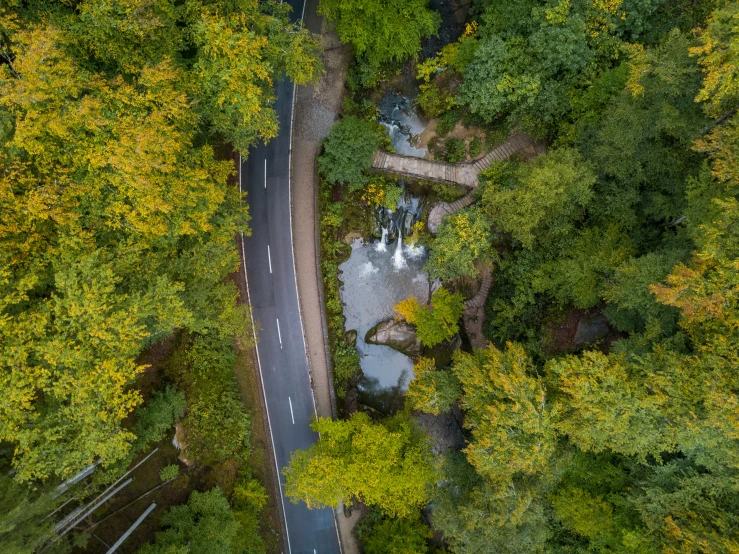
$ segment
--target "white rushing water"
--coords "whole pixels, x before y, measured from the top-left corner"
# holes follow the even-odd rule
[[[376,252],[386,252],[387,248],[387,242],[388,230],[386,227],[382,227],[382,235],[380,241],[376,244]]]
[[[393,265],[396,271],[398,271],[408,266],[403,254],[402,233],[402,229],[399,229],[398,236],[398,240],[395,252],[393,258]]]

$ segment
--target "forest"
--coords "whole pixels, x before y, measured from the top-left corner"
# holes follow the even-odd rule
[[[414,106],[437,125],[434,158],[451,163],[468,160],[512,133],[527,134],[543,146],[535,156],[515,155],[484,168],[467,207],[443,218],[435,237],[422,223],[405,239],[429,248],[425,271],[442,285],[424,304],[412,296],[395,306],[396,318],[414,326],[422,348],[403,405],[389,415],[346,401],[344,421],[318,420],[321,441],[296,455],[286,471],[288,494],[317,506],[351,504],[364,512],[356,531],[366,553],[726,553],[739,551],[739,395],[737,146],[739,142],[739,4],[731,1],[591,0],[475,0],[456,38],[428,54],[423,42],[439,30],[439,15],[423,0],[392,2],[322,0],[321,8],[354,52],[341,119],[326,140],[317,166],[322,175],[324,281],[330,298],[339,299],[338,267],[348,255],[341,242],[345,232],[372,228],[355,207],[360,201],[394,207],[400,181],[371,169],[376,148],[391,149],[383,127],[377,126],[378,94],[401,73],[412,72],[420,89]],[[484,267],[492,267],[492,285],[484,309],[484,348],[463,344],[448,358],[433,349],[458,333],[470,282],[480,279]],[[348,400],[361,376],[360,358],[346,341],[340,307],[328,306],[337,382]],[[438,443],[423,434],[421,414],[461,421],[464,445],[439,454]],[[580,320],[599,322],[607,331],[584,344],[572,341]],[[432,184],[433,194],[451,202],[447,185]],[[483,130],[474,140],[455,133],[461,128]]]
[[[318,10],[351,53],[340,114],[316,159],[322,280],[328,338],[341,417],[313,421],[321,438],[282,469],[286,496],[311,507],[346,506],[362,514],[353,532],[365,554],[631,553],[646,554],[739,553],[739,11],[737,0],[483,0],[440,2],[436,0],[318,0]],[[239,237],[250,234],[248,201],[238,195],[236,159],[279,134],[273,85],[285,75],[298,85],[317,83],[324,71],[321,40],[290,18],[290,6],[277,0],[6,0],[0,3],[0,435],[0,551],[10,554],[94,552],[121,534],[105,513],[72,530],[49,516],[92,502],[141,465],[128,502],[157,489],[158,510],[129,550],[147,554],[267,553],[281,551],[265,451],[258,394],[254,394],[252,320],[233,273],[239,268]],[[350,256],[349,233],[371,241],[376,211],[394,208],[410,185],[426,190],[429,203],[466,203],[431,231],[428,210],[402,239],[428,253],[423,270],[436,290],[423,302],[411,295],[393,306],[394,321],[414,330],[418,345],[412,379],[398,404],[384,412],[361,403],[362,356],[347,332],[340,265]],[[425,144],[428,159],[448,164],[473,163],[519,135],[535,148],[488,164],[471,192],[439,182],[405,183],[395,175],[372,169],[375,152],[395,150],[380,114],[380,98],[408,77],[415,91],[412,108],[435,127]],[[482,306],[482,344],[472,343],[466,304],[489,275],[490,289]],[[427,422],[452,422],[461,438],[453,447],[438,448]],[[95,471],[82,485],[68,481],[87,467]]]
[[[236,235],[249,232],[249,210],[234,187],[237,153],[277,135],[273,82],[285,72],[297,83],[309,82],[322,71],[316,39],[288,20],[289,7],[277,1],[12,0],[0,3],[0,343],[3,355],[0,364],[0,549],[3,553],[100,551],[99,539],[112,545],[126,528],[81,525],[64,534],[49,516],[57,507],[64,516],[78,503],[87,504],[157,445],[158,453],[145,463],[120,496],[139,494],[167,482],[150,523],[161,520],[163,529],[142,552],[264,552],[274,541],[264,509],[266,497],[251,420],[260,414],[258,404],[244,405],[234,374],[250,362],[251,318],[231,275],[239,265]],[[98,469],[83,487],[56,488],[92,463]],[[175,422],[184,461],[170,446]],[[207,529],[220,529],[214,543]]]

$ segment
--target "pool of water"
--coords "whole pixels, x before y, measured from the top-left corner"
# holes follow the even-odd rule
[[[365,344],[365,334],[378,323],[394,316],[393,306],[413,294],[420,302],[427,302],[429,288],[428,279],[423,269],[426,259],[425,251],[402,245],[402,265],[397,263],[397,240],[385,245],[379,241],[368,244],[358,239],[353,242],[351,257],[339,267],[343,284],[341,294],[346,320],[346,330],[357,329],[358,337],[356,346],[359,351],[364,378],[360,385],[360,401],[384,412],[392,411],[392,397],[396,397],[406,390],[408,382],[412,375],[413,361],[405,355],[386,346]]]

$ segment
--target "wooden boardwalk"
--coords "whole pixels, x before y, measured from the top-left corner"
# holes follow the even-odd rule
[[[485,305],[493,283],[493,266],[484,266],[481,270],[482,278],[480,288],[475,296],[465,302],[465,310],[463,316],[463,321],[466,333],[470,341],[471,346],[476,349],[483,348],[487,345],[483,333],[483,326],[485,314]]]
[[[472,189],[478,188],[478,174],[489,166],[495,161],[503,161],[518,153],[531,157],[535,156],[539,151],[536,143],[527,135],[520,133],[514,133],[507,141],[494,149],[479,160],[455,164],[385,152],[381,150],[377,152],[373,161],[372,168],[377,170],[411,178],[438,182],[455,184]]]

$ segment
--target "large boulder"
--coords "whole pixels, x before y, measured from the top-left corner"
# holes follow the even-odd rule
[[[407,322],[392,319],[381,322],[367,332],[365,342],[369,344],[386,345],[410,357],[416,357],[420,355],[421,351],[421,344],[417,337],[415,327]]]
[[[589,343],[593,343],[606,337],[610,332],[610,328],[607,320],[601,313],[597,315],[581,319],[578,324],[575,335],[574,341],[575,345],[579,347]]]
[[[352,347],[356,347],[356,343],[358,334],[357,330],[350,330],[345,333],[344,338],[346,344]]]

